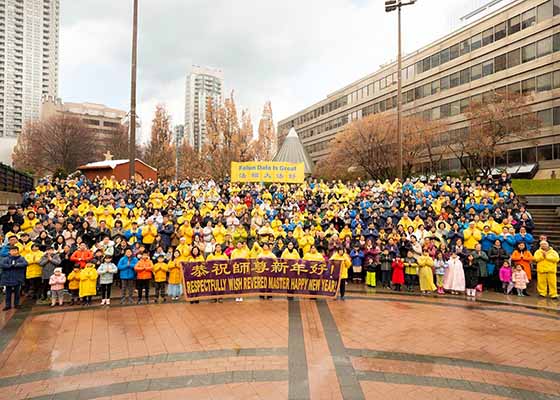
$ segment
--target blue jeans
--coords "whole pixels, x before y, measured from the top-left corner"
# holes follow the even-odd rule
[[[20,300],[20,291],[21,285],[15,285],[13,286],[6,286],[6,297],[5,301],[6,307],[11,308],[12,304],[12,292],[14,295],[14,305],[15,307],[19,306]]]

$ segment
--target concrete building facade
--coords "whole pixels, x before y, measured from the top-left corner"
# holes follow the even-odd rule
[[[42,96],[58,96],[59,34],[60,0],[0,0],[0,161],[11,165],[11,151],[26,122],[39,119]]]
[[[223,70],[197,66],[192,66],[186,80],[185,113],[185,119],[184,130],[190,145],[197,151],[201,151],[206,135],[206,114],[209,101],[216,107],[222,102],[223,96]]]
[[[85,123],[87,127],[95,131],[98,136],[101,143],[103,151],[111,151],[112,140],[115,135],[122,132],[123,127],[128,127],[129,119],[126,111],[111,108],[101,104],[91,103],[73,103],[69,102],[63,103],[60,99],[56,99],[51,97],[45,97],[42,102],[40,115],[41,119],[48,118],[57,115],[65,115],[79,118]],[[141,124],[137,121],[137,139],[141,130]]]
[[[516,165],[551,160],[560,160],[560,0],[517,0],[469,24],[441,39],[403,58],[402,78],[403,82],[403,115],[417,114],[429,120],[442,120],[449,129],[438,139],[442,149],[461,138],[469,124],[464,113],[471,101],[484,101],[486,96],[496,91],[516,92],[531,95],[529,102],[530,111],[535,113],[541,122],[539,132],[528,140],[511,140],[503,143],[504,156],[496,160],[496,165]],[[291,127],[295,127],[315,162],[328,155],[330,141],[352,121],[370,114],[397,111],[397,66],[394,62],[384,66],[379,70],[329,95],[323,100],[279,122],[278,139],[281,144]],[[459,161],[450,154],[446,154],[440,164],[433,166],[428,163],[420,163],[419,170],[426,172],[459,169]]]

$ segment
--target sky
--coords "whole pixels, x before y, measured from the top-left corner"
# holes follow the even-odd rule
[[[265,101],[271,101],[275,123],[324,98],[329,94],[378,69],[380,65],[396,59],[397,42],[396,13],[385,13],[383,0],[139,0],[138,113],[142,122],[142,140],[147,141],[156,104],[163,103],[170,113],[173,125],[184,123],[185,81],[189,67],[194,64],[219,68],[224,71],[226,93],[233,91],[238,110],[248,109],[256,126]],[[61,0],[60,61],[60,96],[63,101],[100,103],[124,110],[130,109],[130,71],[132,23],[132,0]],[[459,18],[490,0],[418,0],[416,4],[403,8],[403,49],[405,53],[412,52],[460,27]]]

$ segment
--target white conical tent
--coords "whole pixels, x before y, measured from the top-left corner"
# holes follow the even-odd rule
[[[310,156],[301,141],[295,129],[292,127],[274,158],[273,161],[278,162],[304,163],[304,170],[306,175],[312,174],[314,169],[314,164]]]

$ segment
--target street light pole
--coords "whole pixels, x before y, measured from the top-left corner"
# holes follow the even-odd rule
[[[131,76],[131,99],[129,125],[130,130],[129,145],[129,170],[130,180],[134,179],[135,175],[136,144],[136,94],[137,72],[137,47],[138,13],[138,0],[133,0],[133,26],[132,49]]]
[[[386,12],[391,12],[397,10],[398,16],[398,44],[397,77],[397,149],[398,155],[397,159],[398,167],[398,176],[401,181],[403,180],[403,154],[402,131],[402,59],[401,36],[401,7],[414,4],[417,0],[409,0],[408,2],[404,2],[401,0],[387,0],[385,2]]]

